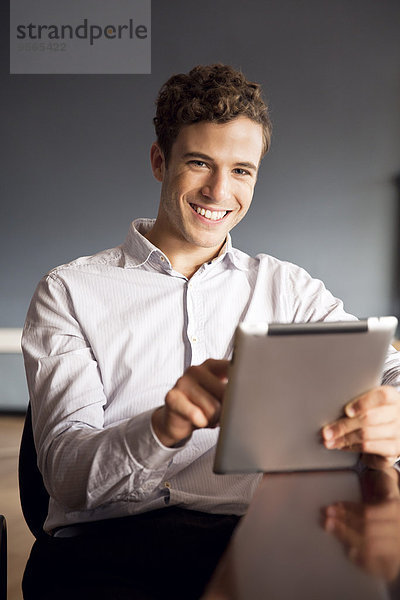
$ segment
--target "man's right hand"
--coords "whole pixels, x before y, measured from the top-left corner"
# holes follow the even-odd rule
[[[163,445],[171,447],[181,442],[190,436],[195,429],[208,427],[212,428],[218,425],[220,416],[222,400],[226,385],[229,364],[229,360],[219,360],[209,359],[200,365],[189,367],[183,376],[179,378],[174,387],[166,394],[164,406],[155,410],[152,416],[152,424],[154,432]]]

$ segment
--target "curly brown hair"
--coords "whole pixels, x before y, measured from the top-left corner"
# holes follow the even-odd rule
[[[270,146],[272,128],[268,112],[268,108],[262,97],[261,85],[247,81],[242,73],[230,66],[221,64],[197,65],[187,74],[182,73],[174,75],[162,86],[156,101],[156,115],[153,120],[158,142],[167,163],[170,156],[172,146],[177,137],[182,126],[205,121],[217,123],[226,123],[240,116],[245,116],[263,126],[263,155],[267,152]]]

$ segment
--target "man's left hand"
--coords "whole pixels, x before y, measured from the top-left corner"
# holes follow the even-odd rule
[[[346,405],[344,411],[346,416],[322,428],[323,444],[330,449],[339,449],[363,453],[363,459],[369,466],[377,468],[386,468],[392,465],[400,454],[400,393],[390,386],[380,386],[354,399]]]

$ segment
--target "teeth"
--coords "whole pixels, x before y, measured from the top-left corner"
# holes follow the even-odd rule
[[[214,220],[214,221],[222,219],[225,215],[226,215],[227,211],[211,211],[207,209],[207,210],[198,206],[194,207],[197,213],[206,218],[210,220]]]

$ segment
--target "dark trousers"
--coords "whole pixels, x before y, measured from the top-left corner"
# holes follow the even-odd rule
[[[70,599],[139,600],[192,600],[200,597],[231,537],[232,533],[240,518],[232,515],[214,515],[172,507],[140,515],[84,524],[76,536],[61,538],[44,535],[34,543],[23,579],[24,600]]]

